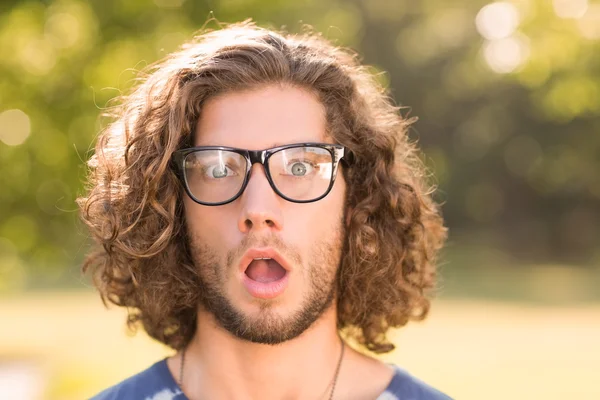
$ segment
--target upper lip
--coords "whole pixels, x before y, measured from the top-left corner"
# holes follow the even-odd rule
[[[250,248],[245,252],[240,261],[239,268],[240,272],[244,273],[249,265],[254,259],[259,258],[270,258],[274,260],[282,266],[287,272],[291,271],[291,267],[287,260],[278,252],[272,248]]]

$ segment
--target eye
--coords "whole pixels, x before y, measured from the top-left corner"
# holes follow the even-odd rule
[[[221,164],[215,164],[209,166],[205,168],[205,173],[208,178],[219,179],[230,177],[238,175],[235,171],[228,166]]]
[[[314,168],[312,164],[308,162],[304,161],[292,161],[287,165],[286,169],[286,173],[294,176],[301,177],[311,174],[313,172]]]

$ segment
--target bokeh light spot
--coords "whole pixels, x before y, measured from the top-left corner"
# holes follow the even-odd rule
[[[521,36],[512,36],[507,38],[489,41],[485,43],[483,50],[484,58],[488,65],[494,72],[501,73],[511,73],[525,62],[529,55],[529,47],[526,41]]]
[[[48,38],[53,44],[55,46],[59,48],[67,48],[71,47],[77,43],[81,36],[81,27],[79,21],[72,15],[68,13],[58,13],[49,17],[45,25],[45,33]]]
[[[595,39],[600,39],[600,4],[593,4],[589,6],[587,11],[577,22],[578,28],[582,36],[588,39],[597,40]]]
[[[22,144],[30,134],[31,128],[30,120],[27,114],[18,109],[11,109],[0,113],[0,141],[1,141],[10,146],[14,146]]]
[[[575,19],[583,17],[586,12],[588,8],[588,0],[553,0],[553,7],[555,12],[558,17],[567,19],[570,18]]]
[[[29,41],[20,49],[19,58],[21,64],[24,69],[32,75],[43,76],[49,73],[56,64],[56,52],[53,43],[44,37],[43,39],[33,39]]]
[[[600,85],[593,76],[580,75],[556,80],[541,99],[540,104],[543,110],[549,118],[562,122],[567,122],[579,116],[589,113],[593,113],[600,109]]]
[[[489,40],[506,38],[514,33],[519,23],[519,13],[517,9],[513,4],[506,2],[494,2],[481,8],[476,17],[475,22],[478,32],[485,38]]]

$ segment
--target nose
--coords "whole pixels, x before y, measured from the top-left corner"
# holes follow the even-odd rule
[[[243,193],[239,199],[242,205],[242,209],[238,223],[238,227],[241,232],[247,234],[253,231],[268,230],[281,231],[283,227],[283,219],[281,209],[281,202],[284,200],[276,194],[269,183],[263,167],[259,164],[254,164],[251,171],[251,175],[247,185]]]

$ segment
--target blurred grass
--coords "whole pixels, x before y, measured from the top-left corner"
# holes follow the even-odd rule
[[[452,242],[442,251],[441,264],[438,268],[439,294],[446,298],[472,298],[517,303],[530,303],[549,306],[574,305],[582,303],[600,303],[600,249],[596,258],[591,258],[585,263],[578,265],[559,263],[528,263],[521,258],[491,246],[492,240],[477,244],[465,245],[467,238],[460,238],[461,245],[457,246]]]
[[[600,353],[600,304],[587,304],[555,306],[510,302],[450,299],[439,299],[434,305],[431,315],[424,323],[410,325],[391,334],[398,350],[381,358],[399,364],[415,375],[459,399],[537,399],[554,400],[571,398],[586,399],[600,399],[600,387],[596,383]],[[150,340],[143,332],[134,337],[125,334],[124,310],[105,310],[96,294],[88,292],[48,292],[17,295],[0,299],[0,320],[4,321],[0,334],[0,363],[12,360],[28,360],[41,371],[44,389],[42,398],[67,400],[86,398],[106,387],[145,368],[172,351]]]

